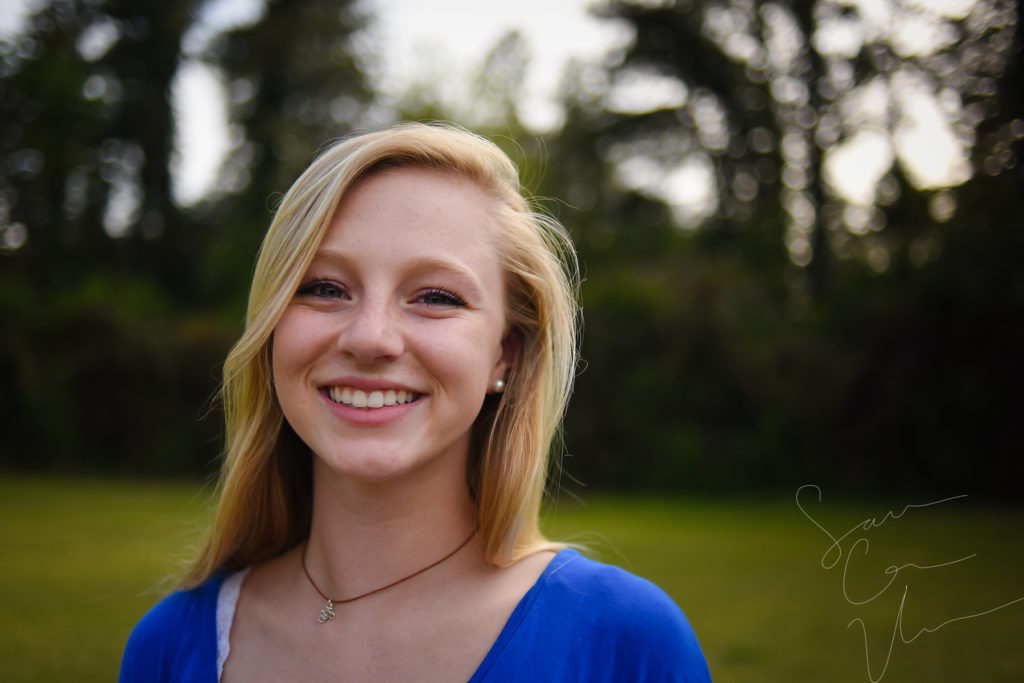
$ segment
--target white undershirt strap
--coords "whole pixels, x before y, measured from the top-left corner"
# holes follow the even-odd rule
[[[251,569],[247,568],[232,574],[225,579],[221,585],[218,595],[216,613],[217,652],[217,681],[221,679],[224,665],[230,652],[230,635],[241,586],[244,579]]]

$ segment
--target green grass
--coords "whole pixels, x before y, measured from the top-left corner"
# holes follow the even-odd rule
[[[198,521],[203,518],[206,500],[195,485],[178,484],[0,477],[0,681],[116,681],[122,648],[134,623],[161,595],[160,579],[173,571],[187,546],[195,541]]]
[[[864,682],[873,681],[1024,681],[1024,601],[975,619],[957,621],[906,644],[897,639],[886,669],[885,661],[904,588],[908,588],[901,621],[908,641],[917,631],[1024,597],[1023,542],[1024,510],[975,509],[960,502],[911,511],[876,528],[850,535],[844,542],[843,559],[831,570],[820,565],[832,541],[801,514],[794,500],[710,502],[702,501],[596,499],[583,506],[564,503],[549,513],[548,528],[553,536],[581,540],[600,558],[623,566],[658,583],[682,606],[700,639],[715,681],[752,683],[790,681]],[[867,518],[883,519],[887,509],[898,513],[904,505],[928,500],[903,500],[897,504],[812,504],[803,496],[804,508],[836,538]],[[843,567],[848,556],[847,588],[850,599],[863,602],[886,585],[888,566],[938,564],[973,554],[975,558],[955,565],[927,570],[903,569],[888,589],[864,605],[850,605],[843,597]],[[869,678],[862,632],[858,626],[846,627],[856,616],[864,620],[872,669]],[[848,551],[858,537],[869,540],[867,555],[862,543],[851,556]],[[582,533],[586,529],[601,530],[600,535]]]
[[[589,497],[586,506],[565,499],[546,510],[545,527],[556,538],[587,545],[591,554],[653,580],[667,590],[685,610],[700,639],[716,682],[847,681],[1024,681],[1024,601],[973,619],[951,621],[1024,596],[1023,510],[976,507],[961,500],[908,513],[877,528],[852,534],[844,543],[844,561],[854,539],[864,537],[871,543],[866,555],[861,544],[851,557],[846,586],[852,599],[865,599],[886,584],[888,566],[938,564],[973,554],[972,560],[933,569],[903,568],[889,589],[865,605],[849,605],[842,595],[842,561],[830,571],[819,564],[831,541],[798,511],[793,499],[766,501],[701,501]],[[197,485],[0,477],[0,681],[114,680],[123,645],[133,624],[160,596],[161,580],[173,572],[207,515],[207,495]],[[922,500],[911,499],[882,503],[830,503],[827,493],[825,503],[804,504],[814,518],[837,537],[859,522]],[[908,639],[923,628],[950,622],[906,645],[897,638],[885,674],[881,675],[904,584],[908,588],[901,621]],[[872,671],[869,679],[860,628],[846,626],[856,616],[865,620]]]

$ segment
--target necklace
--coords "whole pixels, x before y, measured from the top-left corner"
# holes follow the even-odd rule
[[[301,558],[302,568],[308,581],[314,589],[325,601],[325,605],[320,612],[318,622],[322,624],[335,618],[334,605],[350,603],[389,589],[421,574],[439,565],[453,556],[466,546],[476,533],[476,527],[470,535],[453,550],[438,560],[406,576],[386,585],[350,598],[340,599],[330,599],[315,583],[306,566],[306,548],[304,548]]]

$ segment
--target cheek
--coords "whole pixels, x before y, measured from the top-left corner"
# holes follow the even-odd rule
[[[270,357],[272,373],[271,373],[276,387],[280,385],[284,378],[282,375],[284,374],[289,365],[289,358],[293,355],[291,351],[291,339],[287,333],[287,329],[279,325],[274,331],[272,336]]]
[[[274,333],[271,344],[270,356],[271,372],[271,378],[275,393],[279,393],[281,385],[284,380],[283,374],[285,366],[281,357],[280,358],[281,340],[280,335]]]
[[[302,324],[302,317],[289,311],[280,321],[274,331],[272,339],[271,354],[272,376],[276,386],[283,388],[291,381],[304,365],[308,364],[315,355],[314,335],[308,325]]]
[[[429,334],[416,335],[410,342],[408,349],[418,363],[449,391],[473,392],[480,387],[485,387],[487,379],[481,376],[489,372],[495,355],[492,350],[492,336],[478,328],[464,328],[446,330],[444,334]]]
[[[273,384],[273,391],[282,410],[287,414],[290,403],[290,392],[292,372],[287,351],[287,338],[275,331],[272,341],[270,358],[271,362],[271,377]]]
[[[273,333],[270,357],[273,392],[279,406],[287,421],[299,433],[307,416],[311,398],[306,389],[307,371],[312,362],[311,343],[300,326],[290,325],[284,317]]]

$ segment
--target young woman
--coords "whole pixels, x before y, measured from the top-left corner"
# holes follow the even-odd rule
[[[453,126],[406,124],[339,142],[317,158],[285,195],[263,244],[252,284],[245,332],[225,362],[223,394],[228,442],[217,515],[205,546],[180,587],[145,616],[129,639],[121,670],[121,681],[620,681],[624,680],[709,681],[708,671],[695,636],[681,611],[660,589],[617,568],[599,564],[543,538],[537,525],[550,448],[570,392],[576,362],[576,256],[558,223],[531,210],[521,193],[515,166],[493,143]]]

